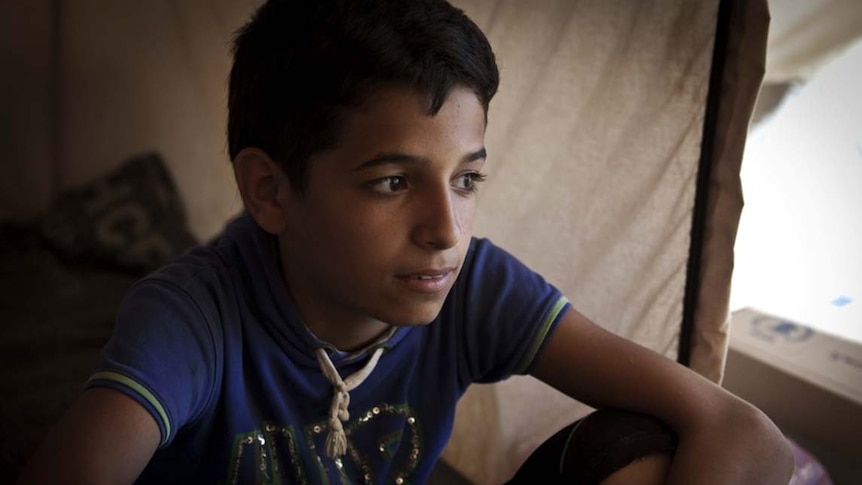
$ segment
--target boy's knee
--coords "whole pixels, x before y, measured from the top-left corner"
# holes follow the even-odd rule
[[[666,483],[672,459],[672,453],[654,453],[636,459],[623,467],[612,473],[606,478],[600,481],[598,485],[662,485]]]
[[[569,483],[609,485],[627,483],[640,485],[659,484],[664,482],[677,442],[675,434],[662,422],[652,417],[637,413],[611,409],[600,409],[562,430],[547,440],[527,459],[510,484],[533,483],[537,477],[553,476],[557,478],[551,483]],[[632,477],[640,477],[634,482]]]

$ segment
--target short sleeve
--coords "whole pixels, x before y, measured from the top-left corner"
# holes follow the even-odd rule
[[[163,281],[148,279],[136,285],[125,298],[119,310],[113,334],[102,351],[102,361],[88,381],[86,387],[109,387],[129,395],[149,411],[160,427],[162,438],[160,448],[170,443],[181,428],[194,420],[207,408],[215,393],[218,361],[216,351],[218,334],[201,309],[183,289]]]
[[[509,253],[485,239],[474,239],[465,261],[464,273],[456,286],[456,297],[460,302],[463,319],[461,329],[464,345],[463,354],[473,382],[494,382],[505,379],[514,374],[524,374],[529,371],[535,358],[558,323],[561,317],[570,307],[570,303],[560,291]]]

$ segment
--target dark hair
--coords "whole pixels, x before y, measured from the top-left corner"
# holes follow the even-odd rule
[[[285,170],[294,188],[301,191],[306,187],[309,158],[337,144],[343,110],[358,107],[377,90],[389,87],[412,87],[427,98],[429,116],[437,113],[454,87],[463,86],[473,90],[487,113],[488,106],[498,87],[499,76],[494,54],[484,34],[463,12],[442,0],[268,0],[238,32],[233,45],[234,60],[230,75],[229,96],[228,142],[231,161],[245,147],[261,148]]]

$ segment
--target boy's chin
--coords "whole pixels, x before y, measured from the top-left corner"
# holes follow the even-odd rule
[[[434,307],[418,309],[398,315],[392,315],[386,322],[392,326],[401,327],[420,326],[432,323],[438,316],[442,308],[442,305],[435,305]]]
[[[432,323],[436,318],[435,314],[432,318],[415,318],[395,319],[392,321],[388,322],[391,326],[400,327],[423,326]]]
[[[434,319],[427,320],[419,320],[397,321],[393,323],[389,324],[396,327],[402,327],[423,326],[432,323]]]

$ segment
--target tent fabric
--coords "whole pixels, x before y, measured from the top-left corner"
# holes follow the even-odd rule
[[[481,195],[475,232],[491,237],[562,289],[582,313],[610,329],[675,359],[680,331],[692,212],[717,4],[705,8],[686,2],[541,2],[491,2],[492,13],[476,16],[496,50],[501,68],[501,88],[491,108],[487,137],[489,179]],[[499,483],[509,477],[541,441],[590,410],[530,377],[515,377],[500,384],[471,387],[459,405],[453,437],[443,455],[447,462],[475,483]]]
[[[767,47],[768,54],[764,83],[777,83],[806,81],[826,63],[851,46],[862,33],[862,3],[857,0],[769,0],[770,10],[774,12],[772,19]]]
[[[565,0],[454,0],[485,30],[499,59],[502,85],[491,105],[486,139],[489,179],[481,192],[476,235],[490,237],[558,285],[581,311],[601,325],[675,360],[683,356],[696,371],[719,382],[727,344],[727,310],[734,238],[742,203],[738,174],[747,125],[763,71],[768,15],[765,1],[734,1],[717,111],[708,111],[717,22],[720,2],[609,0],[588,3]],[[218,233],[227,219],[241,209],[226,151],[226,89],[231,37],[259,0],[208,0],[125,2],[110,0],[43,0],[3,4],[0,17],[20,19],[3,33],[3,58],[18,64],[21,78],[3,80],[11,107],[1,118],[10,177],[0,187],[0,219],[37,217],[58,193],[86,182],[143,152],[160,152],[170,169],[182,196],[194,234],[202,241]],[[455,429],[443,458],[475,484],[498,483],[507,478],[541,441],[590,410],[530,377],[515,377],[503,383],[471,387],[458,408]],[[697,208],[699,252],[690,255],[697,199],[703,205]],[[692,328],[682,331],[687,290]],[[708,173],[701,170],[702,147],[709,144]],[[698,179],[709,190],[696,197]]]
[[[52,3],[48,0],[39,0],[31,2],[0,2],[0,62],[3,67],[3,74],[0,78],[0,147],[4,175],[0,179],[0,220],[27,220],[47,209],[55,192],[53,162],[54,149],[53,128],[55,69],[53,14]],[[11,70],[16,75],[7,75]]]
[[[226,152],[226,92],[230,58],[230,44],[234,31],[243,24],[256,1],[206,0],[119,2],[107,0],[74,0],[60,3],[58,24],[59,74],[62,80],[57,88],[56,143],[56,179],[60,188],[80,185],[133,156],[149,151],[158,151],[167,162],[184,199],[192,231],[204,241],[220,231],[225,220],[240,209],[241,201],[234,185],[232,172]]]

